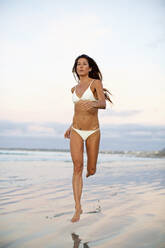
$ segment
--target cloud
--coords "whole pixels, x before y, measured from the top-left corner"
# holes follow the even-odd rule
[[[69,126],[71,124],[66,124],[55,122],[38,122],[40,123],[32,122],[16,122],[5,120],[0,120],[0,135],[3,136],[36,136],[45,137],[43,136],[52,137],[63,137],[65,131]],[[157,125],[128,124],[130,123],[126,124],[103,124],[101,127],[102,136],[107,138],[118,137],[124,137],[127,139],[135,138],[136,137],[137,139],[144,138],[165,138],[165,126]]]
[[[24,122],[17,122],[5,120],[1,120],[0,123],[0,135],[3,136],[55,136],[57,137],[62,135],[64,128],[66,125],[59,123],[61,124],[55,123],[57,122],[52,123],[52,122],[47,123],[47,122],[42,123]]]
[[[117,111],[110,109],[108,109],[105,111],[100,112],[100,116],[117,116],[124,117],[133,116],[139,114],[143,112],[143,110],[125,110]]]
[[[152,48],[156,48],[162,44],[164,44],[165,42],[165,35],[163,35],[163,36],[156,39],[152,41],[145,44],[146,46]]]
[[[64,138],[64,133],[70,124],[66,124],[55,122],[16,122],[5,120],[0,120],[0,147],[4,147],[8,148],[11,147],[16,148],[20,147],[33,148],[48,148],[69,149],[69,140]],[[101,125],[101,141],[100,146],[101,150],[124,150],[122,149],[131,150],[151,150],[160,149],[164,147],[165,134],[165,126],[157,125],[148,125],[132,124],[126,123],[128,124],[107,124]]]

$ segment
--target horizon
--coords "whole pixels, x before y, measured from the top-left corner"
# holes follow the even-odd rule
[[[64,139],[64,131],[68,128],[69,124],[65,124],[57,122],[22,122],[4,121],[0,121],[0,147],[12,148],[17,147],[35,148],[62,149],[69,149],[69,139]],[[160,150],[164,148],[165,140],[165,125],[153,125],[131,124],[130,123],[124,124],[106,124],[100,123],[101,131],[100,149],[105,150],[147,150],[145,151],[154,150]]]

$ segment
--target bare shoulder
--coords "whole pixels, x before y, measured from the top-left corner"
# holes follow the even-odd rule
[[[96,88],[98,87],[100,87],[98,88],[103,87],[102,81],[99,79],[95,79],[94,84]]]
[[[98,84],[99,83],[101,83],[101,80],[99,79],[95,79],[94,82]]]
[[[73,93],[75,89],[76,86],[75,86],[71,88],[71,92]]]

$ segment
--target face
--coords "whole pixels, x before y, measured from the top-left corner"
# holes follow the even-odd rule
[[[88,60],[85,58],[82,58],[78,59],[78,60],[76,69],[79,76],[80,75],[88,75],[89,71],[91,71],[91,68],[89,67]]]

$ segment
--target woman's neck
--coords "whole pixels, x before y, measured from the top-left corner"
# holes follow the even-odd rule
[[[81,84],[88,83],[90,80],[91,79],[87,76],[83,76],[85,77],[81,76],[79,80],[79,83],[83,83]]]

